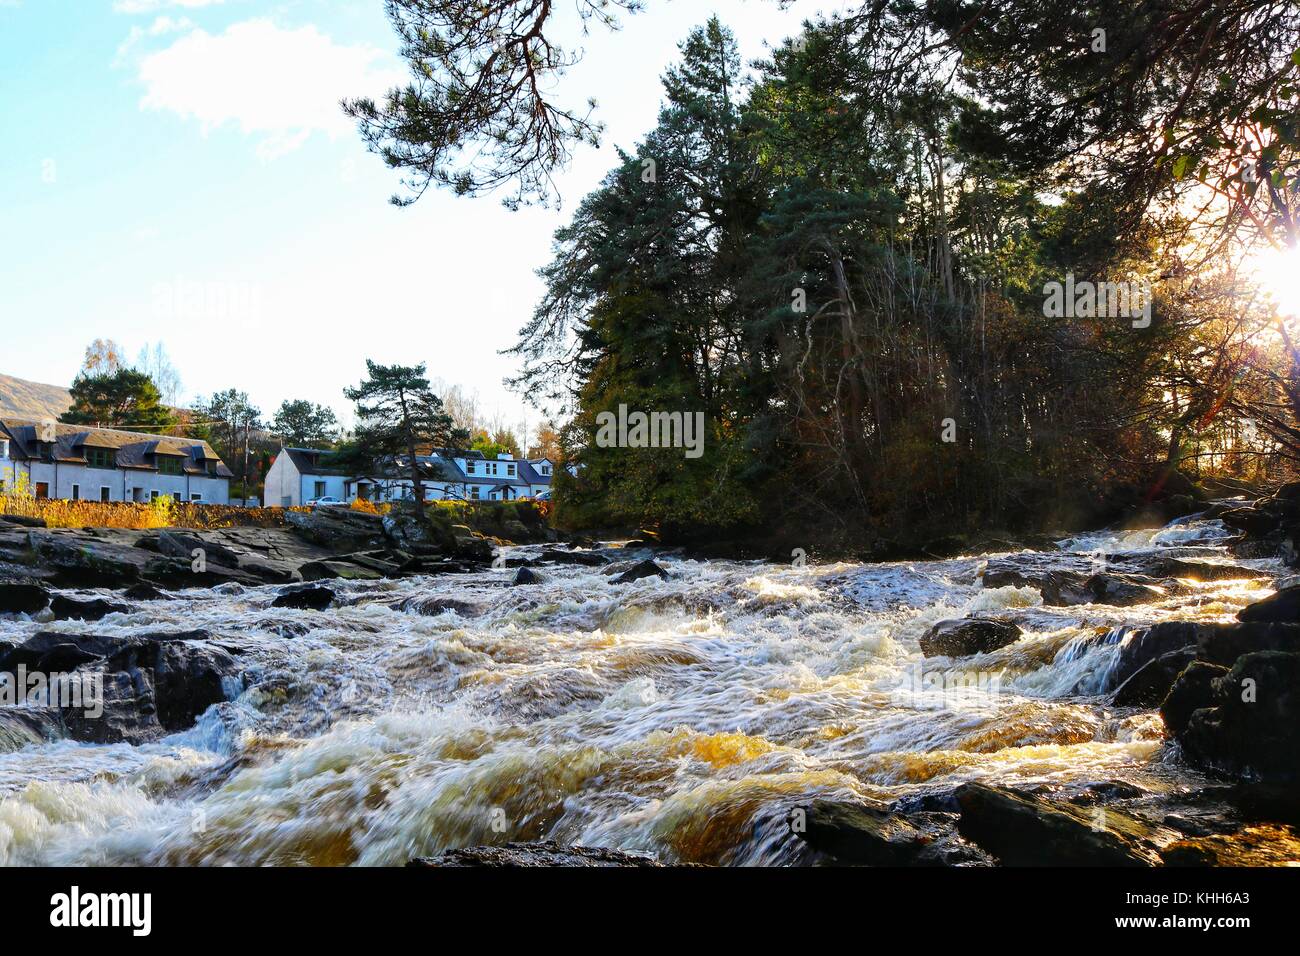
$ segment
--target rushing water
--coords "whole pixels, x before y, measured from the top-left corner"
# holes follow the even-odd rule
[[[1268,580],[1192,584],[1178,597],[1135,607],[1045,607],[1033,588],[981,588],[984,555],[945,561],[795,566],[657,558],[673,575],[615,587],[597,568],[548,566],[541,586],[509,587],[510,571],[335,585],[342,605],[323,613],[271,608],[275,587],[194,591],[92,624],[0,618],[0,632],[20,640],[39,629],[115,631],[206,628],[240,653],[247,672],[234,700],[210,709],[193,729],[145,746],[10,742],[0,756],[0,861],[10,864],[394,864],[464,845],[540,839],[649,852],[667,861],[742,864],[796,863],[809,854],[782,823],[788,808],[812,795],[891,800],[978,779],[1010,784],[1077,786],[1123,779],[1156,791],[1200,782],[1163,748],[1158,714],[1112,709],[1098,693],[1125,626],[1169,619],[1223,620],[1268,592]],[[936,621],[975,612],[1008,616],[1027,632],[1019,642],[993,653],[957,660],[922,658],[917,639]],[[1071,538],[1061,549],[1083,555],[1211,545],[1226,561],[1219,522],[1184,520],[1160,530]],[[1272,561],[1236,562],[1278,571]]]

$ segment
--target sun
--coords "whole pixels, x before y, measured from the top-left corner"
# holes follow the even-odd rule
[[[1256,256],[1253,270],[1257,276],[1261,288],[1277,306],[1281,314],[1293,317],[1300,316],[1300,247],[1269,250]]]

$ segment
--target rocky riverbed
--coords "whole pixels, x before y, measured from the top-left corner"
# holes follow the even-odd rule
[[[0,707],[0,859],[7,863],[560,865],[761,864],[1017,865],[1022,864],[1192,865],[1298,863],[1300,592],[1289,585],[1286,519],[1256,520],[1276,504],[1226,500],[1161,528],[1070,537],[1044,548],[880,564],[696,560],[678,552],[559,540],[512,547],[460,529],[328,510],[299,517],[294,528],[188,532],[59,531],[0,521],[0,671],[101,680],[101,711],[53,698]]]

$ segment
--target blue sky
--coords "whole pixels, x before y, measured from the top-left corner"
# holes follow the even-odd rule
[[[774,0],[653,0],[617,34],[593,33],[583,62],[564,78],[557,92],[577,103],[594,94],[609,130],[602,150],[584,149],[560,179],[564,209],[506,211],[495,198],[468,199],[432,192],[410,209],[389,206],[396,176],[366,150],[336,104],[341,96],[380,92],[405,75],[381,0],[0,0],[0,372],[46,383],[69,384],[87,346],[96,336],[116,339],[132,357],[146,343],[163,342],[184,381],[184,399],[229,387],[243,388],[268,413],[288,398],[305,398],[349,411],[340,389],[363,378],[365,361],[428,363],[430,376],[478,393],[484,411],[520,421],[524,403],[500,384],[515,364],[497,351],[510,345],[541,292],[534,270],[547,261],[551,234],[612,163],[613,144],[630,145],[653,124],[660,99],[659,75],[677,56],[676,43],[714,11],[737,33],[746,61],[762,55],[764,39],[775,44],[817,8],[797,3],[783,12]]]

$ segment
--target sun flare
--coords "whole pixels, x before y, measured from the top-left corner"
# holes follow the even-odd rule
[[[1255,271],[1262,289],[1285,315],[1300,316],[1300,249],[1295,247],[1267,251],[1256,258]]]

